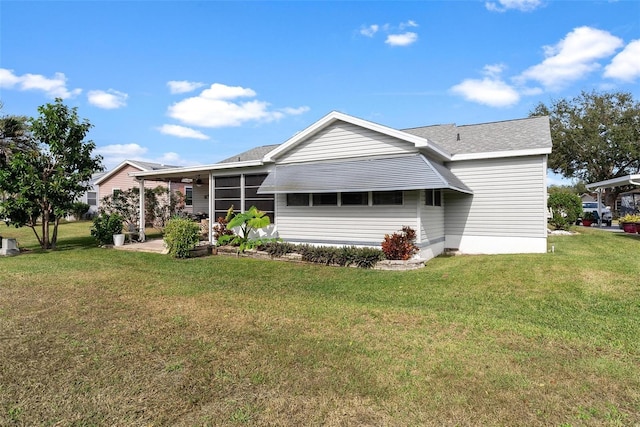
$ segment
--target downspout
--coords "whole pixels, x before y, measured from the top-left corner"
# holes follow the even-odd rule
[[[146,223],[145,214],[145,193],[144,178],[139,179],[139,191],[140,195],[139,200],[139,241],[143,243],[146,239],[145,232],[145,221]]]

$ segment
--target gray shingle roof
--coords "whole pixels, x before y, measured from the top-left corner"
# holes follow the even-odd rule
[[[426,138],[437,144],[452,154],[460,154],[523,150],[541,148],[552,148],[548,117],[544,116],[497,122],[458,126],[451,124],[402,129],[407,133]]]
[[[267,145],[256,147],[244,152],[233,156],[223,160],[217,163],[231,163],[249,161],[256,160],[260,160],[268,153],[273,150],[281,144],[273,144],[271,145]]]

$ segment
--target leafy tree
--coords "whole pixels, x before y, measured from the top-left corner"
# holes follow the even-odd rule
[[[61,218],[68,214],[77,198],[89,189],[89,181],[93,173],[103,170],[100,156],[91,157],[96,144],[84,140],[92,125],[85,119],[81,121],[78,117],[76,108],[68,108],[60,98],[53,103],[38,107],[39,117],[30,120],[30,142],[35,149],[14,151],[0,170],[0,191],[12,196],[0,203],[0,212],[9,219],[11,224],[17,227],[27,226],[32,229],[43,249],[51,249],[56,247],[58,226]],[[40,221],[40,231],[37,230]]]
[[[568,192],[556,192],[549,195],[547,203],[552,212],[552,217],[549,221],[549,223],[559,230],[566,230],[573,224],[582,213],[582,205],[580,197],[576,194]]]
[[[539,103],[529,115],[533,116],[548,115],[550,119],[553,150],[549,157],[548,167],[568,178],[577,178],[587,183],[606,180],[640,172],[640,103],[635,101],[630,93],[621,92],[613,93],[584,92],[572,99],[562,99],[554,101],[549,106]],[[620,188],[612,191],[613,196],[627,189]]]

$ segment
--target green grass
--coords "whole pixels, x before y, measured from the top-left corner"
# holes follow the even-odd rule
[[[554,254],[444,257],[431,260],[423,270],[404,272],[388,272],[221,257],[175,260],[163,255],[124,252],[95,247],[88,233],[89,223],[63,224],[58,251],[41,252],[29,230],[0,228],[0,235],[14,237],[31,250],[17,257],[0,258],[0,425],[495,425],[626,426],[640,423],[640,237],[580,228],[581,235],[550,237]]]

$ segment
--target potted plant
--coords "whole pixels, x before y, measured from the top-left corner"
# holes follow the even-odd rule
[[[582,225],[586,227],[590,227],[593,223],[597,221],[596,214],[595,216],[593,212],[584,212],[582,219]]]
[[[640,221],[640,215],[627,214],[620,218],[619,221],[625,233],[638,233],[638,228]]]

